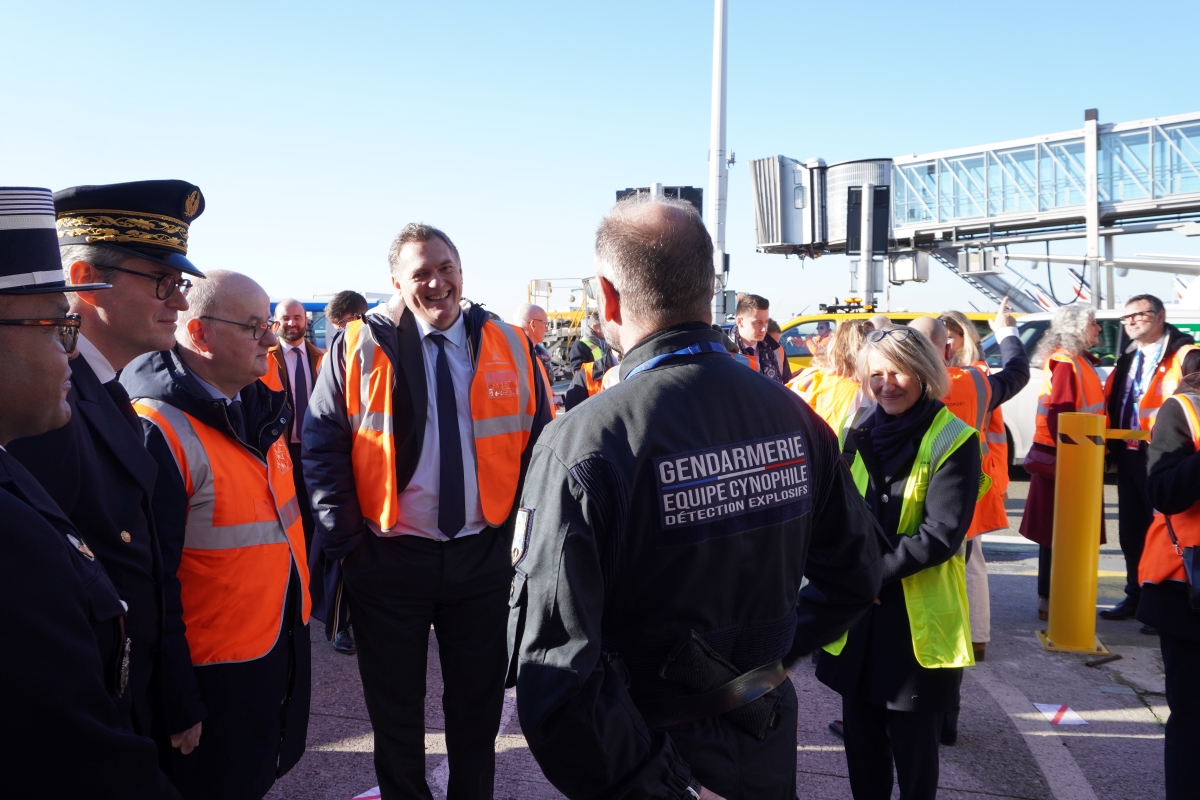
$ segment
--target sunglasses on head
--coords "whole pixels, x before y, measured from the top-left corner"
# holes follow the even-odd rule
[[[888,336],[893,336],[897,341],[902,342],[907,340],[914,332],[912,329],[905,327],[896,327],[892,328],[872,331],[867,334],[866,338],[868,342],[877,343],[882,341]]]

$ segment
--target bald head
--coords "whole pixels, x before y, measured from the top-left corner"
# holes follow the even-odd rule
[[[547,315],[544,309],[537,305],[527,303],[522,305],[514,312],[512,321],[514,325],[522,329],[534,345],[541,344],[546,335]]]
[[[246,275],[228,270],[213,270],[206,273],[206,278],[196,281],[188,296],[189,308],[180,313],[180,320],[184,321],[206,317],[225,317],[228,313],[229,301],[243,292],[256,299],[266,299],[269,306],[269,299],[262,287]],[[181,325],[179,339],[186,338]]]
[[[938,318],[926,316],[921,316],[910,322],[908,327],[921,332],[933,344],[934,348],[942,356],[944,363],[948,357],[948,339],[946,325]]]
[[[279,301],[275,306],[274,317],[279,323],[279,336],[291,345],[297,345],[304,340],[308,322],[306,309],[300,301],[290,298]]]
[[[267,373],[268,350],[279,342],[273,330],[261,327],[270,320],[270,304],[268,295],[255,281],[242,274],[225,270],[209,271],[205,280],[198,281],[189,297],[190,307],[182,316],[184,323],[177,331],[180,356],[188,368],[203,380],[229,398],[233,398],[243,388]]]
[[[892,325],[890,318],[884,314],[877,314],[872,316],[869,320],[875,330],[883,330]]]
[[[597,232],[595,252],[597,275],[611,284],[619,295],[622,316],[651,331],[688,321],[711,321],[710,304],[714,282],[712,242],[697,211],[690,203],[672,197],[655,197],[644,194],[632,196],[618,203],[603,220]]]

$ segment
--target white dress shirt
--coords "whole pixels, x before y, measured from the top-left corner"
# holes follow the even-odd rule
[[[296,383],[295,379],[296,367],[298,361],[303,364],[307,397],[311,398],[314,380],[308,361],[305,343],[303,338],[298,345],[293,345],[280,339],[280,345],[287,371],[289,392],[292,396],[293,408],[299,408],[296,402],[295,391]],[[296,420],[292,426],[291,443],[298,443],[302,441],[299,428],[303,425],[303,420]]]
[[[427,391],[426,422],[420,457],[411,480],[399,496],[399,519],[395,527],[382,535],[414,535],[444,541],[448,539],[438,528],[440,481],[440,442],[437,413],[437,387],[436,364],[439,347],[428,337],[432,333],[441,333],[446,339],[444,349],[454,386],[464,469],[465,523],[457,538],[478,533],[488,525],[483,513],[478,489],[476,452],[470,401],[470,387],[474,375],[462,313],[447,331],[439,331],[414,315],[420,333]]]
[[[102,384],[107,383],[117,378],[116,372],[108,360],[84,335],[80,334],[76,346],[80,356],[85,360]]]

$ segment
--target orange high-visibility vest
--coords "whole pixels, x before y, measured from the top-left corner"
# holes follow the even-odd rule
[[[228,435],[161,401],[142,397],[133,404],[138,414],[158,426],[173,454],[189,498],[182,557],[178,571],[187,639],[194,665],[241,662],[260,658],[271,651],[280,633],[292,564],[300,577],[301,617],[306,624],[310,615],[309,576],[304,532],[292,474],[292,464],[284,437],[278,437],[268,450],[265,463]]]
[[[595,362],[586,362],[581,365],[580,369],[583,373],[589,398],[599,393],[603,388],[603,377],[607,374],[608,370],[601,374],[601,378],[597,379],[594,376]]]
[[[1057,361],[1071,364],[1076,387],[1076,412],[1103,414],[1105,410],[1104,390],[1098,375],[1090,362],[1082,357],[1073,355],[1061,348],[1054,351],[1043,366],[1043,378],[1038,398],[1035,425],[1034,441],[1051,448],[1056,448],[1056,443],[1050,434],[1048,418],[1049,411],[1048,405],[1052,390],[1052,374],[1050,362]]]
[[[546,389],[546,393],[552,419],[556,417],[557,413],[554,401],[554,395],[547,371],[544,364],[540,358],[535,358],[534,360],[538,366]]]
[[[1138,430],[1151,431],[1160,406],[1177,390],[1183,376],[1183,361],[1188,352],[1198,349],[1195,345],[1183,345],[1173,353],[1164,357],[1153,371],[1148,385],[1138,403]],[[1112,397],[1113,392],[1123,392],[1124,386],[1118,387],[1114,385],[1115,369],[1107,378],[1104,389],[1106,397]]]
[[[519,481],[521,457],[529,441],[536,412],[534,368],[524,334],[509,324],[489,320],[484,324],[478,351],[471,354],[475,369],[470,390],[470,403],[476,449],[476,472],[484,519],[493,527],[503,524],[511,513]],[[387,534],[399,520],[399,487],[397,483],[393,415],[394,369],[386,354],[375,340],[369,324],[357,319],[346,326],[345,402],[352,432],[351,461],[362,515]]]
[[[808,349],[810,354],[814,356],[823,354],[832,338],[832,334],[818,335],[820,334],[813,334],[803,338],[804,346]]]
[[[986,466],[991,448],[985,433],[988,423],[988,407],[991,401],[991,388],[987,378],[987,366],[974,365],[966,368],[951,366],[947,368],[950,379],[950,390],[941,400],[953,414],[979,433],[982,472],[992,477]],[[1008,528],[1008,520],[1001,491],[997,490],[993,477],[993,482],[977,502],[971,525],[967,533],[968,539],[983,533]]]
[[[273,391],[284,391],[282,372],[288,368],[281,362],[283,358],[275,359],[275,353],[282,354],[281,346],[276,347],[280,349],[272,349],[270,363],[275,368],[269,368],[265,376],[259,379]],[[312,370],[314,375],[319,372],[320,366],[325,355],[323,351],[317,358]],[[315,377],[311,383],[315,384]]]
[[[1009,481],[1009,471],[1008,460],[1009,454],[1007,437],[1001,407],[997,407],[989,414],[984,435],[988,449],[982,460],[982,470],[992,478],[993,486],[1001,495],[1006,492]]]
[[[810,367],[803,370],[786,385],[795,392],[836,432],[840,431],[843,422],[861,407],[863,400],[861,385],[855,380],[814,367]]]
[[[1182,513],[1171,515],[1171,524],[1180,546],[1180,551],[1176,550],[1167,528],[1164,514],[1156,512],[1147,533],[1144,550],[1139,565],[1139,583],[1159,584],[1165,581],[1186,582],[1187,578],[1182,558],[1182,548],[1200,546],[1200,501]],[[1194,452],[1200,452],[1200,396],[1189,393],[1171,395],[1166,401],[1176,400],[1184,409],[1192,437]]]

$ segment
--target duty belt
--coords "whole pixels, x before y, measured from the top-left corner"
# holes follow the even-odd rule
[[[637,706],[648,726],[659,729],[715,717],[735,710],[756,701],[783,683],[787,676],[781,660],[749,671],[713,690],[652,701]]]

